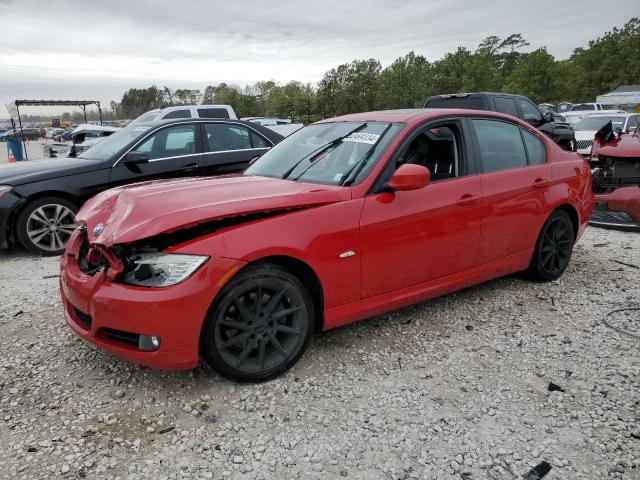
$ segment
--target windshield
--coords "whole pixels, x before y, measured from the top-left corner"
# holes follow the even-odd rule
[[[113,158],[114,156],[136,140],[143,136],[151,127],[147,126],[137,126],[132,124],[107,137],[102,141],[78,156],[80,158],[95,160],[108,160]]]
[[[614,130],[619,127],[619,129],[623,127],[625,121],[625,117],[615,116],[592,116],[584,119],[574,125],[573,129],[577,131],[596,131],[603,127],[607,122],[611,121]]]
[[[267,152],[245,171],[244,175],[253,175],[332,185],[340,185],[353,173],[355,177],[352,183],[360,182],[375,164],[387,145],[403,125],[378,122],[337,122],[316,124],[300,129]]]
[[[595,106],[592,104],[576,104],[578,105],[574,105],[571,107],[571,111],[584,111],[595,110]]]
[[[141,115],[134,120],[131,124],[138,123],[153,121],[157,118],[161,111],[159,110],[152,110]]]

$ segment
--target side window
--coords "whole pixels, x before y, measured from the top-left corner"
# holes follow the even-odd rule
[[[195,153],[195,125],[186,125],[167,128],[159,131],[150,137],[135,149],[148,154],[150,160],[193,154]]]
[[[198,108],[197,110],[199,118],[215,118],[228,119],[230,118],[227,109],[221,108]]]
[[[191,114],[190,110],[186,109],[182,109],[184,110],[178,110],[172,111],[168,113],[164,116],[161,118],[166,119],[170,119],[187,118],[191,118]]]
[[[527,153],[529,164],[532,165],[542,164],[546,163],[546,148],[544,144],[541,140],[531,133],[523,129],[521,129]]]
[[[270,148],[271,144],[265,139],[261,136],[252,131],[250,133],[252,138],[253,148],[259,149],[260,148]]]
[[[482,164],[482,168],[485,173],[526,166],[527,162],[524,146],[520,132],[520,128],[513,124],[501,121],[481,119],[473,119],[472,122],[476,135],[480,151],[480,159]]]
[[[211,123],[205,125],[206,137],[206,144],[209,152],[227,151],[231,150],[252,149],[248,129],[242,126],[219,123]]]
[[[496,111],[516,117],[518,117],[518,113],[515,102],[512,98],[501,97],[497,97],[494,99]]]
[[[431,181],[436,181],[454,178],[461,175],[461,138],[457,124],[444,124],[427,128],[410,142],[407,148],[397,160],[396,168],[403,164],[416,164],[424,166],[429,169],[431,176]]]
[[[518,102],[524,118],[523,119],[530,122],[538,123],[542,122],[543,118],[538,108],[526,99],[519,99]]]

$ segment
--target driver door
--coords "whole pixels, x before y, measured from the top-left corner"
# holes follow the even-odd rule
[[[198,175],[202,168],[202,156],[199,137],[199,130],[195,124],[181,124],[160,129],[136,145],[132,150],[147,154],[149,163],[133,164],[128,164],[125,156],[111,169],[110,178],[111,186],[163,178],[172,178]]]
[[[440,123],[432,123],[415,132],[406,140],[385,170],[387,181],[396,168],[405,163],[415,163],[429,168],[432,180],[425,188],[411,191],[389,191],[381,188],[366,197],[361,217],[361,241],[362,299],[424,283],[472,268],[477,264],[480,239],[480,228],[482,219],[480,178],[475,173],[473,152],[465,121],[453,119]]]

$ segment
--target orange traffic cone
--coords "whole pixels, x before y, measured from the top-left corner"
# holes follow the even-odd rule
[[[9,148],[8,153],[8,162],[11,163],[15,163],[16,161],[15,157],[11,148],[10,150]]]

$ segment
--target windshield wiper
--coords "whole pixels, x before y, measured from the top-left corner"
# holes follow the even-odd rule
[[[368,151],[366,152],[360,160],[356,161],[352,167],[348,171],[344,173],[338,185],[343,186],[349,185],[353,183],[370,158],[373,152],[376,148],[386,133],[391,127],[391,123],[389,123],[381,133],[378,138]]]
[[[354,129],[350,131],[346,134],[336,138],[333,140],[323,145],[304,156],[301,160],[297,162],[288,170],[285,173],[282,177],[282,179],[287,179],[295,169],[297,167],[304,161],[309,157],[315,157],[326,150],[330,148],[339,142],[351,135],[366,127],[368,123],[363,123]],[[313,162],[294,179],[292,180],[296,181],[314,164]]]

